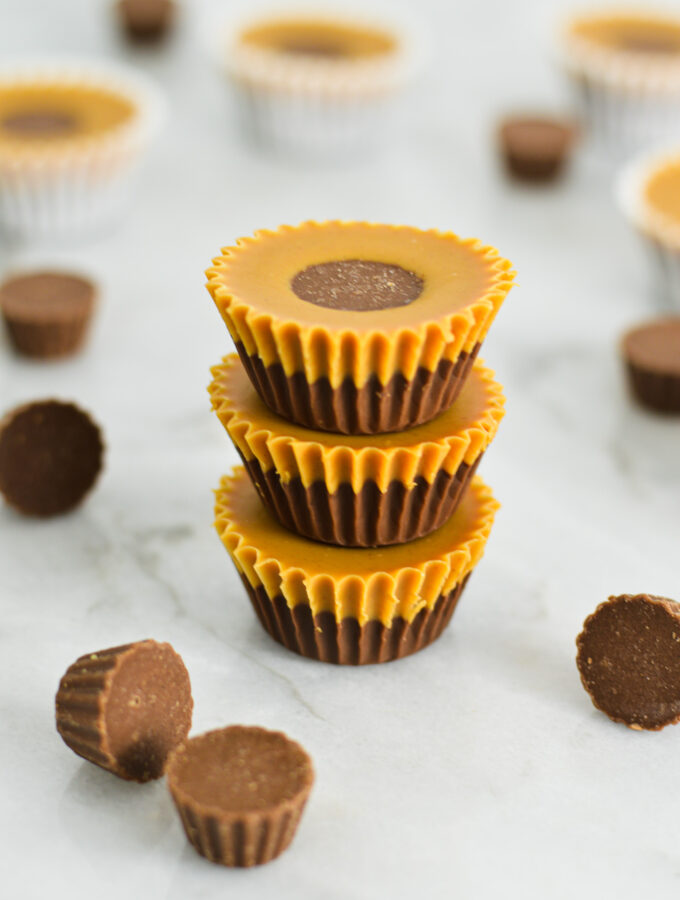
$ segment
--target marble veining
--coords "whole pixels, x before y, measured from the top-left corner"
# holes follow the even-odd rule
[[[614,207],[611,164],[584,145],[567,180],[550,190],[525,189],[505,183],[495,160],[491,138],[497,115],[513,109],[564,107],[569,99],[546,46],[553,20],[568,3],[488,0],[461,8],[443,0],[422,0],[417,9],[430,20],[436,57],[412,104],[416,125],[384,159],[349,162],[331,171],[254,153],[238,139],[226,90],[203,48],[204,21],[225,5],[204,0],[188,3],[176,42],[161,52],[133,54],[118,42],[105,0],[64,0],[54,12],[36,0],[25,0],[4,10],[0,49],[124,55],[158,80],[170,96],[172,119],[142,183],[133,215],[114,233],[77,248],[0,246],[2,270],[47,263],[83,269],[99,278],[103,290],[92,338],[82,357],[48,367],[18,359],[0,342],[0,409],[43,395],[73,399],[92,412],[103,426],[107,448],[104,476],[82,510],[60,520],[31,522],[0,506],[0,752],[3,870],[0,894],[10,900],[138,897],[177,900],[218,897],[341,900],[472,898],[676,898],[680,885],[676,785],[680,728],[639,735],[610,722],[593,708],[578,680],[574,642],[584,617],[611,593],[644,590],[679,597],[680,422],[658,419],[631,406],[616,352],[621,331],[658,309],[647,258]],[[481,353],[507,388],[507,415],[480,471],[503,503],[483,561],[471,580],[449,629],[433,646],[412,658],[363,670],[320,665],[294,656],[264,635],[213,527],[212,490],[237,457],[208,404],[209,368],[231,349],[229,337],[203,286],[203,271],[220,247],[257,228],[328,217],[373,219],[452,229],[493,243],[517,266],[518,280]],[[194,732],[242,721],[282,729],[309,748],[318,776],[300,831],[287,854],[258,871],[228,871],[203,861],[187,845],[163,783],[129,785],[76,758],[61,742],[54,727],[54,692],[66,665],[85,652],[143,637],[172,641],[190,669],[195,701]]]

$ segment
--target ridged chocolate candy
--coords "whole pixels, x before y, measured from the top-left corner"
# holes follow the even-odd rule
[[[181,658],[169,644],[145,640],[84,655],[71,665],[61,679],[56,698],[56,725],[63,740],[78,755],[124,779],[144,782],[162,776],[168,755],[188,734],[191,724],[193,705],[189,675]]]
[[[302,747],[282,734],[261,728],[236,725],[206,733],[188,740],[172,754],[167,767],[167,784],[189,840],[199,854],[214,862],[233,867],[248,867],[265,863],[280,855],[289,845],[295,834],[312,786],[314,777],[311,759]]]

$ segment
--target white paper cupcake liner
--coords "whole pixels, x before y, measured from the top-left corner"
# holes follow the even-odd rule
[[[680,134],[680,91],[666,96],[651,96],[645,93],[621,92],[605,84],[599,84],[582,78],[575,81],[581,118],[587,129],[600,145],[616,155],[620,156],[665,138]]]
[[[145,78],[127,68],[101,64],[57,61],[28,63],[0,68],[0,82],[22,84],[79,84],[107,89],[122,95],[132,103],[135,110],[129,121],[107,132],[87,138],[77,138],[59,147],[31,148],[25,151],[0,146],[0,225],[5,232],[22,239],[70,239],[102,230],[119,218],[130,205],[136,179],[144,153],[161,126],[165,111],[165,104],[159,90]]]
[[[647,180],[653,171],[667,162],[680,160],[680,139],[673,143],[663,145],[636,158],[623,167],[616,180],[615,189],[616,199],[620,210],[640,236],[647,254],[652,275],[654,292],[659,298],[659,308],[680,310],[680,225],[668,221],[664,216],[657,214],[644,202],[644,190]]]
[[[562,30],[559,48],[559,60],[573,83],[584,124],[600,145],[615,155],[621,156],[664,139],[680,134],[680,66],[677,61],[596,46],[569,33],[567,24]]]
[[[391,17],[377,19],[325,9],[252,17],[231,26],[219,50],[222,64],[231,82],[242,124],[248,136],[260,145],[295,156],[330,157],[350,154],[372,148],[389,140],[404,112],[407,92],[422,62],[423,44],[418,28],[409,29]],[[322,20],[356,26],[375,27],[394,36],[396,43],[395,51],[377,61],[320,61],[276,54],[245,46],[238,38],[242,30],[261,21],[296,18]]]

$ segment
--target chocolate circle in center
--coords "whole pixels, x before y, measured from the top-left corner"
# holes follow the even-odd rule
[[[631,33],[621,36],[620,43],[623,50],[634,53],[644,53],[664,55],[677,55],[680,51],[680,46],[677,41],[671,37],[655,36]]]
[[[289,39],[281,43],[280,47],[281,51],[289,54],[329,58],[342,58],[348,55],[346,49],[338,42],[320,39],[313,42],[309,41]]]
[[[291,280],[292,291],[301,299],[319,306],[337,310],[373,311],[408,305],[420,296],[424,287],[424,280],[413,272],[396,265],[382,262],[357,259],[349,259],[312,265],[297,273]]]
[[[16,113],[4,118],[1,122],[3,129],[24,137],[46,137],[59,136],[70,133],[76,129],[77,121],[75,117],[67,113],[49,110],[43,111],[36,111]]]

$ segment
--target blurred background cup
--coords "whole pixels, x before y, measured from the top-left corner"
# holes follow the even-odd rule
[[[141,163],[164,118],[165,104],[159,90],[145,77],[133,69],[116,64],[69,59],[20,61],[6,64],[0,70],[0,225],[7,234],[25,240],[69,241],[102,231],[118,219],[131,203]]]
[[[558,37],[559,59],[575,90],[584,126],[608,153],[621,157],[661,139],[680,134],[680,14],[674,11],[630,10],[604,6],[598,9],[572,15],[562,23]]]
[[[654,282],[654,292],[659,298],[660,309],[680,311],[680,138],[674,142],[646,151],[627,163],[619,172],[615,185],[615,195],[620,210],[639,235],[646,250]]]
[[[221,26],[216,50],[220,66],[227,77],[235,96],[241,126],[248,137],[259,146],[297,158],[334,160],[361,155],[398,140],[400,128],[407,127],[407,94],[424,62],[424,42],[422,29],[415,19],[387,5],[360,8],[319,4],[312,6],[250,7]]]

